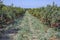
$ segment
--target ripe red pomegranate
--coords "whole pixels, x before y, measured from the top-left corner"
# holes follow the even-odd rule
[[[56,28],[60,27],[60,23],[54,23],[50,26],[54,27],[58,27]]]

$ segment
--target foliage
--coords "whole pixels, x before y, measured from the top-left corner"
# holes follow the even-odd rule
[[[30,9],[28,10],[30,14],[31,14],[39,19],[40,19],[40,22],[41,20],[43,24],[46,24],[51,26],[53,23],[55,23],[55,21],[56,21],[60,20],[60,17],[59,19],[60,16],[58,18],[58,14],[59,16],[60,14],[59,10],[60,12],[60,8],[56,5],[53,3],[52,7],[51,5],[47,5],[46,7],[36,8]],[[53,22],[53,21],[54,21],[54,22]]]
[[[54,23],[59,23],[60,21],[57,20],[60,20],[60,7],[58,7],[57,5],[55,5],[54,2],[53,5],[47,5],[46,7],[41,7],[41,8],[20,8],[20,7],[13,7],[13,5],[9,6],[4,5],[3,2],[0,2],[0,27],[4,28],[4,30],[9,30],[9,29],[19,28],[20,30],[18,32],[15,38],[16,40],[50,40],[50,38],[56,36],[56,38],[60,38],[60,31],[56,31],[55,28],[48,28],[51,27]],[[54,27],[56,27],[57,30],[57,27],[55,26]],[[60,28],[60,25],[59,25]],[[25,12],[27,12],[25,13]],[[10,24],[8,25],[8,24]],[[49,25],[47,26],[47,25]],[[3,26],[5,26],[3,27]],[[58,21],[58,22],[57,22]],[[45,24],[46,24],[46,25]],[[5,27],[5,28],[4,27]],[[58,30],[59,30],[59,29]],[[1,35],[1,34],[0,35]]]

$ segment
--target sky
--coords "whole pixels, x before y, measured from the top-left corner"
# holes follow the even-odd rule
[[[36,8],[44,6],[47,6],[47,4],[53,5],[52,4],[54,1],[56,5],[57,3],[57,6],[60,6],[60,0],[3,0],[3,3],[6,5],[11,5],[13,2],[14,6],[25,8]]]

